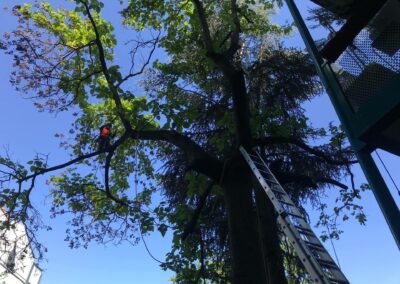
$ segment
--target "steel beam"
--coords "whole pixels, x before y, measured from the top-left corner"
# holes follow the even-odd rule
[[[288,6],[310,55],[314,62],[318,73],[327,91],[327,93],[333,105],[341,123],[348,137],[350,143],[357,156],[358,160],[367,179],[394,238],[400,250],[400,212],[385,182],[370,153],[373,149],[356,138],[351,131],[351,110],[344,98],[344,95],[335,75],[330,66],[324,61],[319,52],[298,9],[293,0],[285,0]]]

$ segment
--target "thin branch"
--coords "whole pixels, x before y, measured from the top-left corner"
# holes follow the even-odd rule
[[[157,46],[158,41],[159,43],[160,32],[157,37],[154,40],[152,49],[151,49],[146,61],[142,66],[140,70],[134,73],[131,73],[124,77],[116,86],[116,88],[119,88],[121,84],[122,84],[126,81],[131,78],[139,75],[143,73],[146,67],[148,66],[155,51]]]
[[[349,165],[346,165],[346,167],[347,171],[350,176],[350,179],[353,192],[357,191],[356,190],[355,184],[354,175]]]
[[[314,178],[315,181],[318,182],[328,183],[336,186],[346,190],[348,189],[348,185],[347,187],[346,185],[331,178],[317,177],[319,178]]]
[[[104,151],[97,151],[85,155],[79,156],[78,157],[67,162],[59,165],[48,168],[42,169],[40,169],[32,174],[25,177],[20,180],[21,181],[25,181],[40,175],[42,175],[46,173],[61,169],[74,164],[76,163],[84,160],[98,155]]]
[[[85,155],[80,156],[65,163],[55,166],[43,169],[39,169],[32,174],[27,176],[20,179],[18,180],[21,182],[34,178],[40,175],[67,167],[76,163],[84,160],[98,155],[104,152],[108,152],[112,149],[116,148],[128,138],[128,134],[124,134],[123,136],[107,149],[103,150],[96,151]]]

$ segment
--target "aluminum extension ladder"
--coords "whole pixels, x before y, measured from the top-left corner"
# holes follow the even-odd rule
[[[312,280],[316,283],[329,284],[349,284],[349,282],[326,250],[309,225],[303,216],[270,170],[267,165],[258,152],[250,154],[241,146],[240,151],[257,179],[259,184],[266,193],[278,214],[277,221],[283,232],[290,242],[305,268],[310,275]]]

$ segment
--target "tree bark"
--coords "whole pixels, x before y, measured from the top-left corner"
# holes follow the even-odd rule
[[[253,194],[252,174],[243,160],[241,158],[229,164],[225,170],[225,176],[222,184],[228,217],[232,264],[232,284],[287,284],[284,272],[283,259],[281,251],[276,219],[274,209],[265,193],[260,190],[256,190],[256,195]]]
[[[236,178],[225,182],[224,187],[224,194],[228,217],[229,233],[231,250],[232,264],[232,284],[268,284],[263,263],[262,252],[258,235],[257,226],[253,204],[251,184],[251,179],[247,178],[243,180]]]
[[[268,283],[279,284],[287,284],[287,282],[284,271],[283,262],[283,257],[280,245],[276,215],[276,213],[272,204],[263,190],[259,188],[255,188],[256,195],[257,209],[259,218],[260,236],[261,236],[264,261],[267,273]]]

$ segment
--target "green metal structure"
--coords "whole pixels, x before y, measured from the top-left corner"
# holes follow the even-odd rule
[[[328,10],[340,15],[341,16],[348,16],[351,5],[353,4],[355,0],[311,0],[316,4],[321,6]]]
[[[397,244],[400,249],[400,212],[371,155],[372,150],[379,148],[400,156],[400,16],[400,2],[396,0],[373,0],[369,1],[353,0],[334,1],[330,0],[311,0],[322,7],[339,16],[345,15],[347,22],[320,51],[318,49],[296,5],[293,0],[286,0],[287,4],[324,85],[354,151],[369,183]],[[358,17],[364,15],[361,23]],[[364,3],[371,3],[370,7]]]

